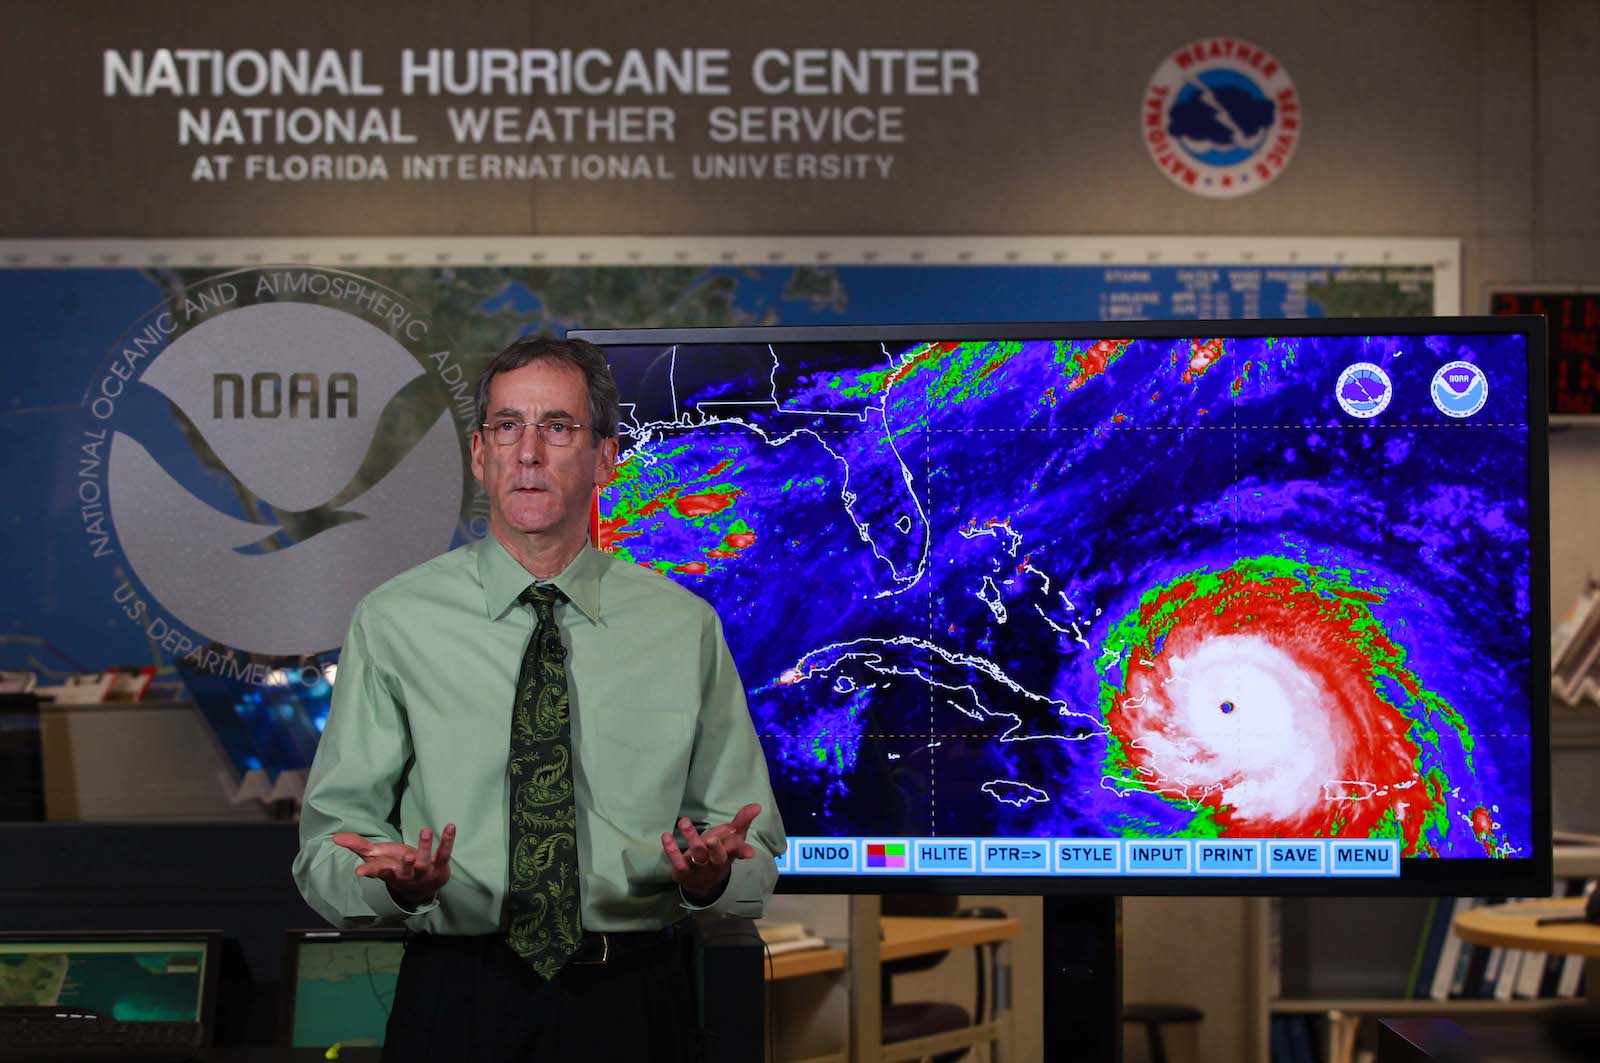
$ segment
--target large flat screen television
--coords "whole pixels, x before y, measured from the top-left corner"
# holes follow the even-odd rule
[[[598,500],[597,533],[605,548],[681,582],[716,605],[740,670],[790,840],[779,888],[795,892],[1537,894],[1549,886],[1547,454],[1542,319],[1498,317],[572,332],[603,347],[623,393],[619,475]]]

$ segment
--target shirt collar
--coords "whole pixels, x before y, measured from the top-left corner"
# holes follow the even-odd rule
[[[606,560],[605,555],[587,543],[561,572],[551,580],[536,580],[505,548],[490,532],[476,546],[478,570],[485,597],[487,615],[492,621],[503,617],[531,582],[553,583],[592,622],[600,622],[600,583]]]

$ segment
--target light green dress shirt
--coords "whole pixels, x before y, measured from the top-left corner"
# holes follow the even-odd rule
[[[404,923],[415,930],[454,934],[497,933],[508,879],[508,756],[514,684],[534,623],[533,612],[516,598],[534,579],[492,535],[405,572],[372,592],[357,606],[339,662],[330,713],[308,778],[293,876],[306,901],[330,922],[344,926]],[[656,929],[682,918],[686,903],[672,878],[659,836],[685,816],[701,827],[726,823],[747,802],[763,806],[747,837],[756,857],[734,862],[729,882],[710,910],[759,918],[777,879],[774,857],[786,849],[785,835],[742,687],[715,612],[705,601],[660,574],[587,547],[552,582],[568,597],[554,611],[568,654],[582,923],[594,931]],[[432,903],[411,912],[396,905],[383,881],[353,874],[361,859],[330,840],[336,831],[415,845],[423,826],[435,831],[457,824],[451,876]]]

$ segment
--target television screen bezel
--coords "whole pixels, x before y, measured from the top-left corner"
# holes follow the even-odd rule
[[[46,947],[68,947],[87,944],[111,944],[150,947],[148,951],[158,951],[162,944],[188,944],[199,942],[202,946],[203,966],[199,1016],[194,1024],[201,1028],[202,1046],[209,1049],[216,1041],[218,1022],[218,1005],[226,930],[213,927],[198,929],[144,929],[0,930],[0,944],[15,946],[38,945]]]
[[[1394,336],[1524,334],[1527,338],[1529,465],[1529,607],[1533,848],[1527,858],[1406,858],[1399,878],[1187,875],[1180,876],[1074,875],[872,875],[780,874],[777,892],[795,894],[1119,895],[1128,896],[1548,896],[1552,885],[1551,817],[1549,552],[1547,346],[1545,318],[1535,315],[1469,315],[1444,317],[953,323],[870,325],[569,329],[565,335],[602,348],[697,345],[716,346],[828,342],[849,343],[992,340],[1242,338],[1293,336]]]
[[[298,979],[302,947],[306,945],[337,944],[344,942],[390,942],[403,944],[415,933],[406,927],[384,927],[336,928],[290,928],[285,931],[283,964],[281,971],[278,1006],[278,1024],[276,1042],[277,1058],[285,1063],[313,1063],[326,1059],[328,1047],[298,1046],[294,1044],[296,1013],[300,1002]],[[338,1058],[355,1063],[377,1063],[382,1054],[382,1046],[341,1045]]]

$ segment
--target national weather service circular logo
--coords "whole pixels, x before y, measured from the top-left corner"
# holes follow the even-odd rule
[[[1392,386],[1390,378],[1380,366],[1366,362],[1358,362],[1347,367],[1339,376],[1335,389],[1335,396],[1340,406],[1348,415],[1363,419],[1375,417],[1386,409],[1392,399]]]
[[[1465,418],[1476,414],[1486,403],[1488,388],[1487,380],[1483,370],[1471,362],[1453,361],[1444,365],[1435,374],[1430,385],[1430,394],[1435,405],[1440,411],[1453,418]]]
[[[1259,190],[1280,176],[1292,156],[1300,136],[1301,108],[1295,86],[1280,63],[1262,48],[1237,38],[1219,37],[1188,42],[1157,67],[1145,91],[1141,117],[1146,147],[1157,166],[1180,188],[1207,197],[1231,198]]]
[[[397,293],[357,275],[311,267],[251,269],[172,283],[163,302],[130,327],[104,361],[84,396],[78,484],[90,554],[110,565],[114,605],[172,657],[201,670],[260,684],[272,669],[263,659],[309,657],[340,647],[355,604],[378,584],[450,548],[467,510],[464,446],[473,411],[473,381],[427,315]]]

